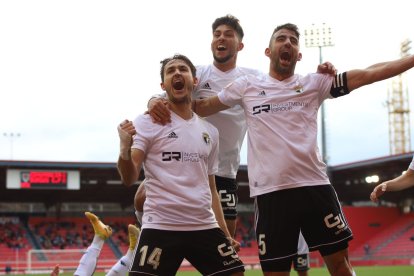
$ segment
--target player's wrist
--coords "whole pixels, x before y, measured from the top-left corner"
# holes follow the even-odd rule
[[[122,146],[120,151],[119,156],[121,159],[126,161],[131,160],[131,149],[129,148],[124,148]]]

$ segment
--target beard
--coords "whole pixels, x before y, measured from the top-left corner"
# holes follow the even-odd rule
[[[179,104],[178,105],[182,104],[186,104],[191,103],[191,97],[187,96],[178,98],[176,98],[172,96],[170,96],[169,99],[169,101],[175,104]]]
[[[273,64],[273,70],[279,74],[282,75],[289,75],[294,74],[295,67],[296,63],[292,63],[292,62],[286,67],[281,65],[279,60],[278,60],[274,63]]]
[[[220,57],[222,58],[215,56],[217,55],[213,55],[214,60],[218,63],[225,63],[231,59],[233,57],[230,54],[224,57]]]

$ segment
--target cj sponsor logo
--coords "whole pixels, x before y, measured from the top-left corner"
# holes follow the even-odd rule
[[[324,218],[325,225],[329,228],[336,228],[337,230],[335,233],[336,235],[343,231],[347,228],[347,226],[344,221],[341,214],[335,216],[331,213]]]
[[[236,203],[235,197],[234,194],[228,194],[227,195],[226,190],[219,190],[219,195],[221,203],[225,204],[227,208],[235,207]]]

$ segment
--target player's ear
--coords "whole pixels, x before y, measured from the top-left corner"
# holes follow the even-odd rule
[[[162,81],[160,84],[162,90],[165,91],[166,90],[165,87],[164,83]]]
[[[299,51],[297,61],[301,61],[302,57],[302,53],[300,52]]]
[[[193,83],[195,87],[198,83],[199,82],[197,77],[193,77]]]
[[[238,45],[238,51],[241,51],[244,47],[243,41],[242,43],[241,41]]]
[[[271,57],[270,56],[271,53],[270,48],[266,48],[265,50],[265,54],[267,57]]]

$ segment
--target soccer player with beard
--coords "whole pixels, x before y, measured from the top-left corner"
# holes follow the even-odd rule
[[[196,69],[186,56],[176,55],[171,58],[164,59],[161,63],[161,88],[166,91],[171,112],[171,122],[164,126],[153,123],[148,114],[138,116],[132,124],[127,120],[119,127],[133,137],[132,148],[129,139],[121,140],[121,153],[118,163],[118,169],[124,184],[131,185],[138,180],[142,164],[146,175],[145,188],[146,196],[142,221],[142,228],[133,265],[130,270],[130,275],[174,275],[185,257],[202,275],[243,275],[244,267],[236,252],[237,242],[233,240],[226,226],[215,184],[214,174],[217,172],[218,132],[216,128],[206,121],[198,117],[191,109],[191,94],[197,84]]]
[[[257,70],[237,66],[237,58],[238,54],[244,47],[243,40],[244,32],[238,19],[231,15],[226,15],[215,20],[212,25],[212,31],[213,37],[211,43],[211,49],[213,57],[213,63],[205,66],[197,66],[197,77],[199,81],[193,92],[193,99],[200,99],[216,95],[226,86],[240,76],[263,74]],[[237,207],[238,201],[236,176],[240,163],[240,153],[247,128],[244,112],[240,104],[207,117],[206,120],[215,126],[219,132],[219,158],[218,171],[215,177],[217,189],[219,195],[227,226],[231,235],[234,237],[236,229]],[[163,124],[170,121],[170,112],[168,108],[168,101],[160,97],[154,97],[149,102],[148,111],[155,122]],[[139,214],[142,209],[143,202],[145,199],[145,193],[143,185],[139,187],[135,197],[135,207]],[[328,62],[318,66],[318,72],[323,73],[335,74],[336,71],[333,65]],[[307,247],[301,235],[298,246],[300,248]],[[298,258],[302,261],[304,257],[305,252]],[[308,270],[309,266],[299,268],[302,270]],[[141,215],[137,215],[139,221]],[[299,261],[295,259],[295,264]]]
[[[195,101],[194,108],[200,116],[208,116],[236,105],[242,106],[247,119],[248,131],[248,164],[250,195],[255,198],[256,211],[256,236],[259,247],[259,257],[264,275],[289,275],[292,261],[297,253],[297,241],[301,231],[310,249],[320,251],[331,275],[355,275],[348,258],[348,241],[352,239],[352,233],[343,213],[335,191],[330,182],[326,172],[326,167],[321,158],[317,145],[317,111],[325,99],[343,96],[362,86],[398,75],[414,66],[414,56],[405,57],[394,61],[379,63],[364,69],[352,70],[333,76],[322,74],[310,74],[303,76],[295,74],[296,63],[302,59],[299,44],[299,32],[296,25],[288,23],[277,27],[273,33],[265,53],[269,60],[269,73],[262,76],[243,76],[234,81],[215,96]]]
[[[215,126],[219,132],[219,136],[218,171],[215,176],[216,184],[225,218],[228,229],[232,236],[234,237],[236,229],[237,205],[238,201],[236,176],[240,162],[240,152],[247,128],[245,117],[243,113],[243,109],[239,106],[235,106],[227,110],[213,115],[206,118],[206,120]],[[197,66],[197,79],[200,81],[193,91],[192,98],[198,99],[216,95],[223,88],[238,77],[249,74],[258,74],[257,70],[236,66],[238,52],[244,48],[243,40],[244,32],[238,19],[231,15],[226,15],[215,20],[212,25],[212,32],[213,36],[211,44],[211,49],[214,60],[212,64],[201,66]],[[170,120],[170,113],[166,106],[168,101],[160,97],[150,99],[148,112],[155,121],[164,124]]]

